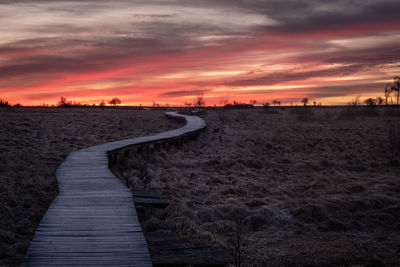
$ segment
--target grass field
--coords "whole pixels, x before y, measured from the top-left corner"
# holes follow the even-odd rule
[[[178,123],[166,119],[162,111],[132,110],[128,109],[72,108],[0,108],[0,209],[0,266],[19,266],[32,239],[36,228],[48,207],[58,192],[55,172],[57,167],[71,151],[97,144],[132,137],[147,135],[178,127]]]
[[[396,130],[400,124],[400,116],[386,116],[384,109],[379,110],[336,108],[271,108],[267,110],[207,110],[202,116],[209,126],[196,140],[146,154],[132,154],[112,169],[134,189],[150,188],[161,192],[171,205],[165,210],[148,209],[141,216],[143,229],[147,232],[173,233],[183,236],[208,240],[212,243],[226,245],[232,237],[229,233],[237,232],[245,243],[242,249],[244,265],[324,266],[378,264],[394,266],[400,261],[400,169],[392,159],[392,153],[396,147]],[[0,217],[0,265],[15,266],[22,260],[37,225],[57,193],[55,170],[69,152],[81,148],[114,140],[146,135],[178,127],[179,123],[164,118],[163,111],[118,109],[42,108],[0,109]]]
[[[133,155],[114,169],[135,189],[143,188],[143,167],[148,170],[147,187],[161,192],[171,204],[166,210],[146,210],[141,216],[143,228],[146,232],[177,233],[184,237],[204,237],[215,243],[228,245],[233,241],[231,232],[237,232],[246,245],[241,249],[245,265],[324,266],[378,264],[397,265],[400,261],[400,168],[391,162],[391,148],[390,131],[400,125],[400,117],[384,116],[384,110],[333,108],[285,108],[287,109],[207,111],[203,117],[209,125],[196,141],[188,142],[179,147],[172,146],[162,151],[144,155]],[[221,125],[224,120],[223,132]]]

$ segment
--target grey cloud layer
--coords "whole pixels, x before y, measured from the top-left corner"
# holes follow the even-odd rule
[[[346,26],[385,22],[399,18],[400,10],[400,0],[355,0],[351,1],[309,0],[201,0],[171,1],[159,0],[140,1],[136,0],[119,0],[113,1],[103,0],[91,1],[71,0],[67,1],[55,0],[0,0],[0,37],[0,55],[17,54],[0,63],[0,78],[20,77],[43,74],[94,72],[110,69],[129,64],[139,64],[148,61],[156,61],[163,57],[170,56],[172,62],[176,55],[216,46],[230,59],[241,54],[228,54],[238,46],[246,46],[246,38],[263,37],[262,42],[274,42],[269,36],[297,33],[306,34],[313,30],[325,31],[329,36],[329,29],[342,26],[345,31]],[[302,80],[314,77],[322,77],[353,74],[378,65],[400,61],[400,44],[393,42],[367,49],[362,47],[323,52],[322,48],[331,47],[335,49],[335,45],[311,39],[307,49],[300,48],[300,43],[295,40],[289,44],[288,51],[304,51],[291,59],[294,63],[318,61],[324,64],[341,64],[347,65],[327,70],[308,71],[295,73],[282,71],[250,78],[236,77],[223,84],[230,86],[270,85],[287,81]],[[167,97],[193,95],[193,91],[171,91],[161,95]],[[26,17],[14,16],[1,11],[3,6]],[[214,55],[205,54],[201,59],[208,60],[205,64],[210,67]],[[196,68],[196,63],[200,65],[200,58],[189,67]],[[28,55],[33,51],[41,51],[40,55]],[[274,43],[268,52],[274,54]],[[18,18],[23,19],[25,24],[19,24]],[[16,32],[16,41],[11,37]]]

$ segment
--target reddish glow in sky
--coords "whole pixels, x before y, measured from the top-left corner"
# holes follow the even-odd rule
[[[154,102],[181,105],[186,102],[192,102],[196,95],[204,94],[207,104],[217,104],[223,99],[247,102],[254,98],[260,103],[280,99],[282,103],[297,102],[304,97],[326,104],[344,104],[356,96],[368,97],[382,95],[384,85],[400,72],[400,2],[375,0],[333,1],[316,1],[306,0],[290,1],[268,0],[261,1],[202,0],[171,1],[151,0],[144,1],[126,0],[107,1],[103,0],[78,1],[42,0],[0,0],[0,97],[12,103],[21,103],[25,105],[36,105],[43,103],[55,104],[61,95],[86,104],[97,103],[118,96],[124,104],[150,104]]]

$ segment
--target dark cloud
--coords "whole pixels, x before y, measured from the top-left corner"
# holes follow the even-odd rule
[[[383,89],[386,83],[377,83],[372,82],[370,83],[364,83],[349,85],[336,85],[316,86],[307,88],[297,89],[285,89],[279,90],[279,98],[283,99],[300,100],[299,95],[304,96],[304,95],[312,99],[317,99],[333,97],[342,97],[348,95],[364,95],[370,93],[374,93],[381,91],[383,95]],[[254,90],[235,92],[235,95],[265,96],[268,98],[270,97],[277,98],[277,90],[267,90]]]
[[[209,89],[197,89],[195,90],[189,90],[171,91],[165,92],[159,95],[161,97],[177,97],[188,96],[192,96],[201,95],[206,93],[210,91]]]
[[[257,77],[250,79],[245,79],[233,81],[225,84],[231,86],[249,86],[268,85],[272,85],[286,82],[297,81],[303,81],[311,78],[320,77],[328,77],[333,76],[333,77],[350,75],[351,74],[361,71],[366,68],[366,66],[360,65],[353,65],[349,66],[346,66],[334,68],[320,70],[300,72],[296,72],[290,71],[286,72],[282,71],[273,73],[265,76]]]
[[[16,53],[8,63],[0,67],[0,78],[8,78],[29,75],[59,73],[80,73],[88,72],[90,73],[110,69],[114,69],[119,66],[129,65],[130,62],[144,62],[166,48],[156,40],[145,38],[105,38],[92,41],[72,39],[63,41],[45,38],[39,39],[28,39],[5,45],[0,47],[0,54],[6,55],[12,52]],[[43,54],[27,56],[25,55],[35,51],[39,51]],[[61,53],[56,52],[65,47],[69,47]],[[168,56],[169,51],[164,51],[163,54]],[[20,52],[21,56],[17,56]]]
[[[29,75],[35,75],[39,74],[46,75],[57,73],[79,73],[84,71],[88,71],[92,72],[96,71],[100,71],[108,68],[105,64],[99,64],[99,58],[95,57],[95,61],[90,61],[88,57],[84,58],[76,58],[74,59],[65,57],[55,56],[37,56],[33,57],[27,58],[27,63],[21,64],[9,64],[9,65],[0,67],[0,78],[9,78],[22,76]]]
[[[272,11],[266,7],[264,10],[268,15],[283,23],[276,26],[270,26],[278,30],[283,30],[289,32],[294,32],[314,30],[318,29],[325,30],[337,27],[346,27],[353,24],[363,24],[398,19],[398,15],[400,11],[400,1],[309,1],[294,1],[284,2],[280,3],[274,3]],[[327,6],[323,9],[318,7]]]
[[[354,24],[359,24],[372,23],[382,21],[389,21],[398,18],[400,11],[400,2],[396,0],[386,0],[382,1],[378,0],[369,1],[361,0],[354,0],[350,1],[344,0],[338,0],[334,1],[328,0],[290,0],[286,1],[276,0],[254,1],[241,0],[233,1],[226,0],[224,1],[205,1],[208,3],[213,3],[218,2],[218,4],[241,9],[245,12],[249,12],[259,14],[263,14],[279,22],[277,25],[267,25],[263,28],[291,32],[306,31],[320,29],[325,30],[336,27],[345,27]]]
[[[290,32],[306,31],[318,29],[324,29],[336,27],[345,27],[354,24],[360,24],[398,19],[398,15],[400,12],[400,2],[396,0],[373,0],[369,1],[361,0],[338,0],[334,1],[330,0],[286,0],[288,1],[274,0],[251,1],[245,0],[204,0],[202,1],[192,0],[190,1],[168,1],[168,4],[174,4],[178,6],[205,7],[209,8],[232,9],[239,10],[244,14],[259,14],[275,20],[279,23],[275,25],[265,25],[263,29],[271,29]],[[155,1],[162,5],[166,3],[162,1]]]
[[[370,83],[363,83],[352,85],[333,85],[321,86],[310,88],[307,95],[313,98],[334,97],[338,97],[351,94],[354,95],[364,95],[370,93],[376,93],[377,91],[381,91],[383,95],[383,90],[386,83],[377,83],[372,82]]]
[[[323,61],[329,63],[353,64],[376,65],[383,64],[387,64],[391,63],[400,62],[400,48],[397,44],[396,46],[384,46],[376,47],[368,49],[364,49],[345,51],[341,51],[334,55],[327,55],[327,59]]]
[[[243,14],[256,14],[263,15],[275,20],[280,23],[276,25],[265,25],[265,29],[273,29],[294,32],[345,26],[358,23],[386,21],[394,19],[398,19],[398,15],[400,11],[400,2],[396,0],[374,0],[370,1],[360,0],[338,0],[334,1],[328,0],[289,0],[285,1],[277,0],[250,1],[246,0],[204,0],[200,1],[194,0],[188,0],[184,1],[180,0],[162,1],[157,0],[147,1],[134,1],[120,0],[111,2],[106,0],[88,1],[80,1],[76,0],[67,2],[62,0],[0,0],[0,4],[10,4],[21,3],[41,9],[46,9],[50,12],[55,11],[62,11],[80,14],[99,12],[108,8],[119,6],[133,7],[148,4],[156,5],[162,8],[162,6],[175,6],[176,8],[185,7],[216,9],[221,10],[221,15],[226,10],[237,10]],[[55,8],[55,5],[45,6],[46,1],[48,3],[69,3],[69,5],[61,5]],[[170,13],[163,15],[150,15],[157,17],[171,17]],[[132,16],[144,16],[144,15],[132,13]],[[199,28],[191,27],[194,32]]]

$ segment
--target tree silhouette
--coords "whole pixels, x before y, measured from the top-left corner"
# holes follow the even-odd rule
[[[57,104],[60,107],[68,107],[72,106],[72,101],[68,101],[68,99],[66,97],[62,96],[61,95],[60,99]]]
[[[390,97],[391,101],[391,104],[393,104],[393,100],[391,96],[391,89],[392,85],[389,83],[390,84],[386,84],[384,91],[385,97],[385,105],[388,105],[388,100]]]
[[[400,91],[400,76],[397,76],[392,79],[394,80],[391,86],[391,91],[396,93],[396,104],[399,105]]]
[[[281,102],[282,101],[277,100],[273,100],[272,103],[273,105],[277,105],[280,106]]]
[[[104,109],[106,104],[105,105],[105,101],[103,100],[99,103],[99,107],[102,109]]]
[[[11,106],[7,100],[0,99],[0,107],[10,107]]]
[[[110,105],[114,105],[115,106],[120,104],[123,102],[118,98],[116,97],[112,99],[108,102]]]
[[[309,101],[310,100],[306,97],[304,98],[299,102],[303,103],[304,106],[308,106],[307,105]]]
[[[194,106],[199,107],[203,107],[205,104],[204,97],[202,94],[196,97],[194,102]]]
[[[383,98],[379,96],[379,97],[376,98],[376,104],[379,105],[383,105],[384,101],[384,99]]]
[[[375,106],[377,102],[376,99],[372,98],[368,98],[364,100],[364,102],[367,106],[372,107],[374,107]]]
[[[263,105],[263,107],[266,111],[267,109],[268,111],[270,104],[269,102],[265,102]]]
[[[349,105],[353,106],[357,106],[360,105],[360,96],[358,96],[356,97],[349,102]]]

